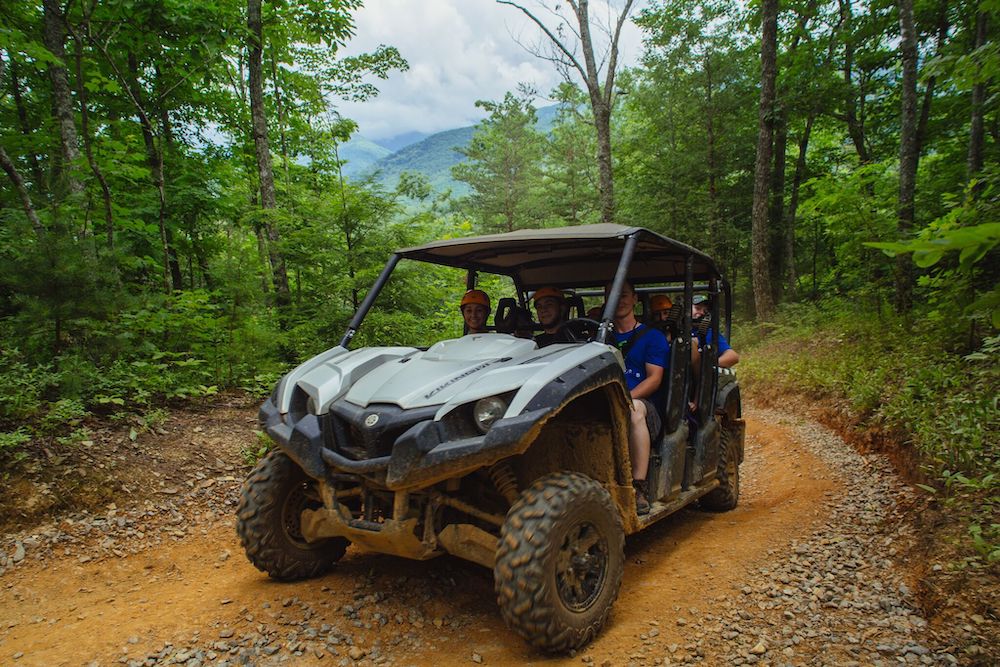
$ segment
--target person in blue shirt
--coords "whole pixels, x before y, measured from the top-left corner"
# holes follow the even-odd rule
[[[634,311],[637,300],[634,286],[627,281],[623,284],[613,321],[612,341],[622,352],[625,365],[625,379],[632,398],[632,407],[629,436],[629,446],[632,465],[633,484],[636,494],[637,513],[643,515],[650,511],[647,477],[651,442],[659,433],[661,424],[659,412],[651,400],[658,393],[665,374],[665,365],[668,358],[669,344],[663,333],[638,321]],[[605,296],[609,298],[610,284],[605,289]]]
[[[718,366],[721,368],[730,368],[739,362],[740,358],[739,354],[731,348],[727,340],[720,332],[718,346]],[[702,295],[693,296],[692,303],[692,318],[694,325],[710,313],[710,303],[707,296]],[[705,340],[699,340],[699,351],[701,346],[712,341],[713,331],[708,331],[705,336]]]

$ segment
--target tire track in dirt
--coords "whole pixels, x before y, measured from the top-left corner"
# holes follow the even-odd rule
[[[486,664],[580,663],[580,658],[551,658],[537,654],[504,626],[494,601],[490,571],[449,557],[418,563],[351,548],[333,572],[314,580],[289,584],[274,583],[245,561],[230,520],[222,519],[176,543],[123,558],[83,564],[69,558],[26,564],[0,578],[0,664],[47,665],[113,664],[155,656],[161,664],[200,651],[206,664],[238,656],[237,648],[255,644],[268,649],[253,661],[266,665],[287,655],[297,664],[354,664],[348,642],[368,656],[357,662],[425,665],[472,662],[474,652]],[[621,593],[604,632],[584,652],[599,664],[626,664],[631,659],[652,662],[649,638],[660,655],[665,645],[690,641],[686,621],[737,595],[748,571],[804,535],[827,514],[827,499],[836,492],[834,474],[783,426],[749,420],[740,505],[729,513],[714,514],[686,509],[627,541],[626,566]]]

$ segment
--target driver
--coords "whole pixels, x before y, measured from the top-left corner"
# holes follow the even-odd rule
[[[629,444],[637,511],[639,515],[649,514],[650,508],[647,476],[651,444],[651,440],[657,436],[661,428],[660,415],[652,400],[658,393],[664,374],[664,370],[669,351],[669,344],[663,333],[638,321],[634,312],[637,298],[634,286],[628,281],[624,281],[614,316],[613,341],[622,353],[625,365],[625,379],[632,398]],[[605,298],[610,298],[611,284],[605,287]]]
[[[490,298],[484,291],[476,289],[470,289],[463,296],[460,305],[460,310],[469,334],[480,334],[487,333],[487,327],[486,322],[491,310]]]
[[[543,333],[536,335],[535,340],[539,348],[544,347],[558,341],[556,335],[562,325],[566,320],[568,313],[568,307],[565,295],[562,291],[550,286],[539,288],[532,296],[539,323],[543,329]]]

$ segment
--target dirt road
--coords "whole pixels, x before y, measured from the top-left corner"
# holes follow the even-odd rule
[[[246,562],[234,531],[232,513],[240,478],[220,467],[178,489],[156,480],[169,511],[148,500],[132,507],[124,495],[102,515],[44,527],[5,544],[8,566],[0,578],[0,665],[219,664],[544,664],[646,665],[697,662],[708,664],[873,664],[884,657],[885,663],[948,664],[952,656],[926,648],[919,640],[924,625],[906,600],[906,571],[886,553],[876,560],[855,552],[842,535],[858,533],[861,546],[883,528],[862,526],[857,513],[844,513],[839,461],[826,455],[833,446],[844,449],[837,456],[855,456],[831,433],[818,442],[808,421],[782,425],[774,414],[750,411],[740,507],[722,515],[685,510],[627,542],[624,584],[606,630],[581,655],[553,659],[533,652],[504,626],[495,604],[490,572],[452,557],[417,563],[352,548],[332,573],[311,582],[275,584]],[[252,411],[236,411],[240,424],[223,424],[216,413],[205,414],[204,438],[192,441],[221,467],[235,429],[249,429]],[[852,586],[857,573],[889,601],[863,602]],[[859,632],[819,631],[834,615],[868,615],[868,619],[842,621]],[[886,630],[863,635],[875,612],[887,616]],[[154,452],[171,440],[169,427],[147,446]],[[829,564],[802,547],[824,542]],[[14,564],[11,554],[19,547],[28,551]],[[891,507],[875,507],[876,515],[891,516]]]

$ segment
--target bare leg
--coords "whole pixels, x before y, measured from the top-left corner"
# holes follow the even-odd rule
[[[650,452],[650,436],[646,423],[646,404],[640,400],[634,400],[631,413],[629,445],[632,464],[632,474],[634,480],[645,480],[647,475]]]

